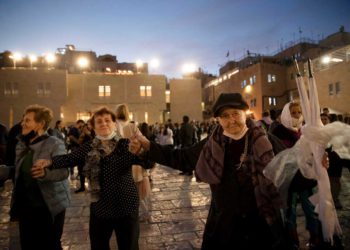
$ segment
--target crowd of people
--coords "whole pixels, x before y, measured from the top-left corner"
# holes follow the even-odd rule
[[[149,219],[152,174],[150,170],[158,163],[177,169],[183,175],[195,175],[197,181],[209,183],[211,191],[211,202],[203,236],[202,249],[226,249],[230,246],[240,249],[300,249],[296,223],[296,206],[300,201],[306,218],[306,227],[310,234],[309,249],[341,249],[341,235],[335,235],[333,245],[323,240],[321,226],[314,206],[308,198],[317,191],[317,182],[304,177],[298,170],[288,184],[288,193],[282,193],[264,174],[264,169],[278,152],[294,146],[300,138],[303,119],[300,103],[288,102],[281,111],[267,111],[262,114],[262,119],[257,121],[245,111],[250,108],[239,93],[222,93],[213,106],[214,117],[208,122],[191,121],[185,114],[181,124],[169,120],[163,124],[156,123],[152,125],[145,123],[138,124],[129,120],[128,108],[125,104],[119,105],[115,111],[103,107],[95,111],[89,121],[77,120],[74,125],[66,127],[61,120],[56,121],[54,128],[49,127],[52,117],[52,111],[46,107],[33,104],[25,109],[22,121],[11,128],[8,133],[5,126],[0,125],[0,173],[0,184],[11,178],[14,184],[10,218],[19,222],[21,249],[61,249],[61,237],[64,225],[65,211],[70,202],[69,179],[79,179],[80,184],[74,192],[79,193],[88,191],[91,196],[89,234],[92,249],[109,249],[109,241],[114,230],[119,249],[138,249],[139,221]],[[322,161],[328,170],[334,204],[337,209],[343,208],[339,198],[342,168],[349,165],[349,160],[341,159],[331,146],[327,149],[329,162]],[[320,119],[325,124],[337,121],[349,123],[349,118],[330,114],[324,109]],[[40,225],[40,232],[32,231],[33,225]],[[275,142],[281,144],[277,152]],[[75,177],[75,166],[79,172]]]

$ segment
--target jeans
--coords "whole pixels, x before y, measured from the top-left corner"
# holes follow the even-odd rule
[[[288,201],[288,207],[286,213],[286,217],[287,227],[291,229],[295,229],[297,228],[296,219],[297,215],[296,212],[298,200],[298,196],[299,197],[305,217],[306,221],[306,228],[309,232],[317,234],[318,233],[319,225],[318,217],[314,210],[315,209],[314,205],[310,202],[309,197],[313,194],[312,189],[308,189],[300,192],[292,192],[289,194]]]

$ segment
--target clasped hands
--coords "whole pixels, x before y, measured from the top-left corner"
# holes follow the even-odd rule
[[[130,142],[128,147],[130,152],[135,155],[139,155],[144,151],[148,151],[150,147],[150,142],[145,136],[139,135],[137,135],[130,138],[129,137]],[[38,159],[34,164],[31,170],[32,177],[35,178],[40,178],[45,176],[45,168],[49,167],[52,163],[52,161],[47,159]]]
[[[47,159],[38,159],[34,164],[31,170],[31,174],[33,178],[40,178],[45,176],[45,168],[50,166],[52,163],[52,161]]]
[[[138,155],[142,154],[143,151],[148,151],[150,148],[150,142],[145,136],[141,135],[136,135],[128,139],[130,140],[129,147],[129,151],[133,154]]]

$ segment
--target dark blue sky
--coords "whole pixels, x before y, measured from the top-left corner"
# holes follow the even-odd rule
[[[191,62],[209,73],[217,74],[219,69],[228,59],[225,54],[230,51],[229,60],[241,58],[246,50],[263,54],[275,52],[283,44],[297,39],[301,36],[317,40],[338,31],[340,26],[344,25],[346,31],[350,31],[350,0],[173,0],[130,0],[124,1],[108,0],[0,0],[0,50],[18,51],[24,54],[34,53],[39,54],[53,52],[67,44],[74,44],[78,50],[94,50],[98,55],[107,54],[116,55],[119,62],[134,62],[138,59],[149,61],[155,57],[160,59],[160,67],[153,73],[161,73],[171,77],[180,77],[182,64]],[[303,33],[299,33],[299,27]]]

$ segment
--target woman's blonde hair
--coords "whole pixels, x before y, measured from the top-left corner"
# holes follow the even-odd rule
[[[289,108],[290,112],[292,108],[295,107],[301,107],[301,106],[300,102],[296,101],[292,101],[294,102],[291,102],[289,106]]]
[[[126,121],[130,120],[129,119],[129,112],[128,108],[126,104],[121,104],[117,106],[116,113],[116,119]]]

